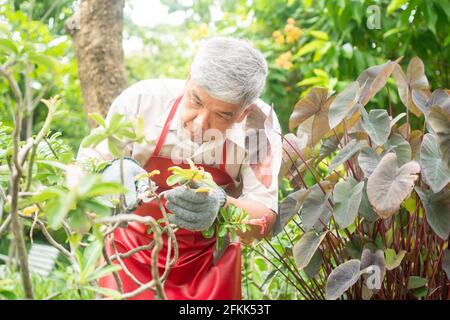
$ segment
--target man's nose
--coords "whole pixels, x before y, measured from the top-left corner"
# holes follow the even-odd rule
[[[201,129],[204,132],[209,129],[209,114],[208,110],[201,110],[197,115],[197,116],[194,121],[194,126],[196,131]]]

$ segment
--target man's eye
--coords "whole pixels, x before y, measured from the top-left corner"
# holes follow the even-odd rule
[[[216,113],[220,118],[226,121],[228,121],[231,119],[229,117],[220,113]]]

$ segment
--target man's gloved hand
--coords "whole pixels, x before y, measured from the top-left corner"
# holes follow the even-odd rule
[[[167,200],[166,205],[172,214],[169,221],[183,228],[195,231],[202,231],[208,229],[214,222],[218,214],[220,208],[226,204],[226,193],[220,188],[207,192],[195,192],[195,189],[190,189],[184,186],[180,186],[171,190],[164,192],[165,197]]]
[[[124,158],[123,163],[123,171],[124,185],[128,191],[125,195],[125,206],[128,212],[132,212],[137,208],[138,202],[138,193],[141,193],[151,188],[150,184],[148,179],[140,179],[136,181],[135,177],[140,174],[147,174],[146,170],[141,167],[138,162],[130,158]],[[107,167],[106,167],[102,173],[103,181],[113,182],[117,182],[121,183],[120,164],[120,159],[116,159]]]

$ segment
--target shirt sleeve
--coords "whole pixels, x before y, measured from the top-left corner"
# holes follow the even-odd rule
[[[279,134],[281,131],[279,123],[274,112],[272,121],[272,125],[269,130],[266,130],[267,137],[270,143],[271,154],[259,166],[251,165],[247,159],[241,168],[242,193],[239,199],[255,201],[261,203],[276,213],[278,213],[278,177],[281,165],[282,149],[281,137]]]

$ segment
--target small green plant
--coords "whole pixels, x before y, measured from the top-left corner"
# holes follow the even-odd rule
[[[248,214],[242,209],[237,207],[230,203],[226,208],[221,208],[214,224],[206,230],[202,231],[203,237],[210,238],[216,235],[217,237],[216,247],[219,251],[225,243],[224,237],[230,235],[233,241],[237,241],[238,231],[244,232],[249,229],[248,220]],[[209,192],[218,187],[214,181],[210,173],[205,171],[202,167],[198,167],[193,163],[191,159],[187,159],[190,166],[190,168],[186,169],[176,166],[169,168],[172,173],[167,179],[166,183],[170,186],[178,184],[194,189],[197,192]]]

